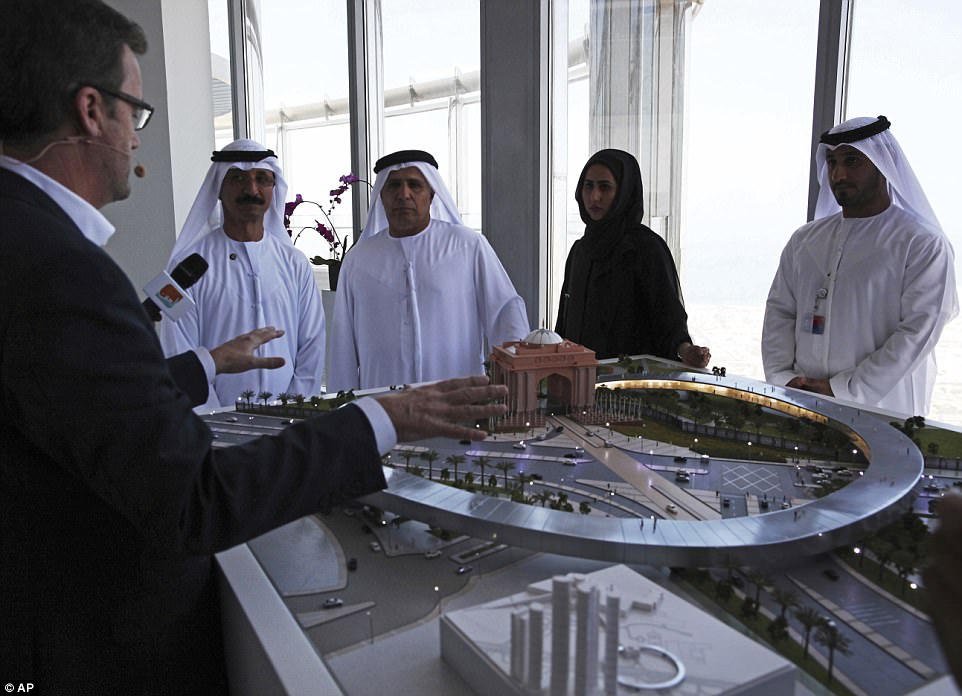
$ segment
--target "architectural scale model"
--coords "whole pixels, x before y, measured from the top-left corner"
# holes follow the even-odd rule
[[[646,358],[643,365],[603,360],[594,405],[561,418],[547,414],[542,428],[524,422],[511,433],[493,431],[481,443],[439,438],[396,446],[385,472],[390,487],[347,508],[324,513],[274,531],[219,558],[244,609],[237,622],[271,626],[257,640],[271,655],[261,683],[251,676],[263,648],[247,648],[245,634],[238,630],[236,667],[249,693],[281,693],[273,674],[315,685],[325,663],[346,693],[386,692],[402,683],[413,693],[553,693],[603,693],[615,683],[615,692],[708,693],[793,693],[793,688],[777,682],[778,664],[751,675],[769,656],[738,648],[739,657],[714,664],[713,621],[678,597],[685,591],[658,568],[746,566],[772,570],[779,586],[800,588],[803,603],[834,619],[851,638],[856,658],[836,653],[836,678],[869,693],[899,696],[948,669],[932,650],[935,635],[922,619],[857,592],[827,551],[862,538],[900,515],[914,498],[950,480],[920,482],[921,453],[886,417],[819,397],[738,377],[677,370],[678,366]],[[618,404],[626,398],[636,402],[643,391],[655,405],[677,403],[688,414],[693,392],[703,392],[831,427],[865,457],[856,467],[840,467],[851,483],[820,500],[807,493],[816,477],[842,463],[809,451],[800,461],[739,460],[737,452],[703,454],[675,443],[617,432]],[[216,446],[229,446],[290,425],[291,419],[259,413],[226,412],[209,416]],[[858,601],[885,604],[884,615],[899,614],[899,626],[863,624]],[[608,563],[631,565],[626,583],[601,580],[595,569]],[[542,506],[544,498],[569,493],[575,512]],[[373,663],[396,665],[388,674],[371,674]],[[515,503],[504,496],[516,493],[532,504]],[[287,626],[282,639],[273,631],[279,620]],[[579,500],[590,502],[590,511],[578,510]],[[764,490],[775,504],[761,506]],[[683,471],[692,481],[675,483]],[[574,568],[585,575],[563,577]]]
[[[539,405],[539,384],[546,380],[548,402],[563,404],[572,410],[590,409],[594,402],[597,362],[594,351],[562,338],[555,332],[545,329],[539,329],[532,332],[521,341],[513,341],[494,348],[491,355],[491,383],[507,385],[508,389],[507,403],[510,415],[536,423],[543,422],[544,414]]]
[[[795,665],[623,565],[617,565],[586,575],[569,574],[531,584],[524,592],[441,616],[441,650],[443,659],[458,671],[477,693],[546,694],[553,696],[655,692],[662,694],[702,693],[759,696],[794,693]]]
[[[804,515],[793,509],[782,509],[755,516],[722,519],[716,511],[701,518],[652,520],[646,527],[644,518],[584,516],[517,503],[447,486],[395,469],[385,469],[390,487],[363,500],[384,509],[449,530],[528,549],[627,564],[648,564],[672,567],[717,567],[734,558],[745,564],[768,566],[781,559],[819,554],[856,541],[891,522],[910,509],[923,468],[922,454],[908,438],[872,413],[809,393],[739,378],[692,372],[668,373],[631,380],[631,375],[603,382],[610,389],[660,389],[698,391],[740,399],[765,408],[832,423],[847,433],[870,464],[852,483],[825,497],[805,504]],[[643,458],[613,446],[588,426],[565,418],[563,429],[583,445],[583,450],[635,486],[656,491],[661,508],[692,509],[705,506],[646,467]]]

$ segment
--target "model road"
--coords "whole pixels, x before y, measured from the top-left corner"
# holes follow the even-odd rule
[[[568,418],[560,416],[549,416],[546,420],[555,426],[562,426],[573,441],[577,442],[599,462],[603,464],[620,478],[651,501],[652,507],[661,511],[666,511],[669,504],[674,504],[676,513],[663,513],[675,519],[692,520],[720,519],[721,515],[717,510],[687,492],[648,467],[638,460],[614,446],[605,447],[606,440],[590,428]]]

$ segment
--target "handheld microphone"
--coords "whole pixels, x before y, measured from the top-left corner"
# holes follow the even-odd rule
[[[155,322],[159,322],[161,318],[161,307],[153,300],[157,299],[163,306],[163,311],[175,320],[194,303],[184,293],[186,289],[193,285],[208,270],[208,262],[195,252],[183,260],[168,274],[164,271],[148,283],[143,290],[150,296],[143,301],[143,306],[149,317]]]

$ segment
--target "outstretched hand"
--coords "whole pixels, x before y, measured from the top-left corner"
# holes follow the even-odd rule
[[[678,355],[684,364],[698,368],[702,368],[707,366],[711,357],[710,349],[707,347],[698,346],[684,341],[678,348]]]
[[[254,369],[275,369],[281,367],[286,363],[283,357],[262,357],[256,356],[252,353],[260,346],[283,335],[285,331],[271,327],[262,327],[236,337],[215,348],[210,350],[215,366],[217,374],[232,373],[239,373]]]
[[[384,408],[394,425],[398,440],[402,442],[431,437],[480,440],[486,433],[467,424],[477,419],[501,415],[507,411],[504,403],[489,403],[494,400],[503,400],[508,394],[504,385],[489,385],[487,377],[477,376],[468,378],[446,380],[432,384],[376,397],[380,405]]]

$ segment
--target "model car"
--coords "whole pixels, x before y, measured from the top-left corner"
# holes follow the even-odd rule
[[[369,543],[369,547],[371,551],[375,552],[379,552],[383,549],[382,548],[379,542],[375,541],[373,541]]]
[[[469,565],[467,566],[460,566],[454,571],[458,575],[462,575],[472,571],[473,567]]]
[[[442,551],[439,549],[433,549],[433,550],[426,551],[424,555],[426,559],[432,559],[440,557],[442,555]]]
[[[338,597],[331,597],[323,601],[322,608],[327,609],[341,607],[344,603],[342,598]]]

